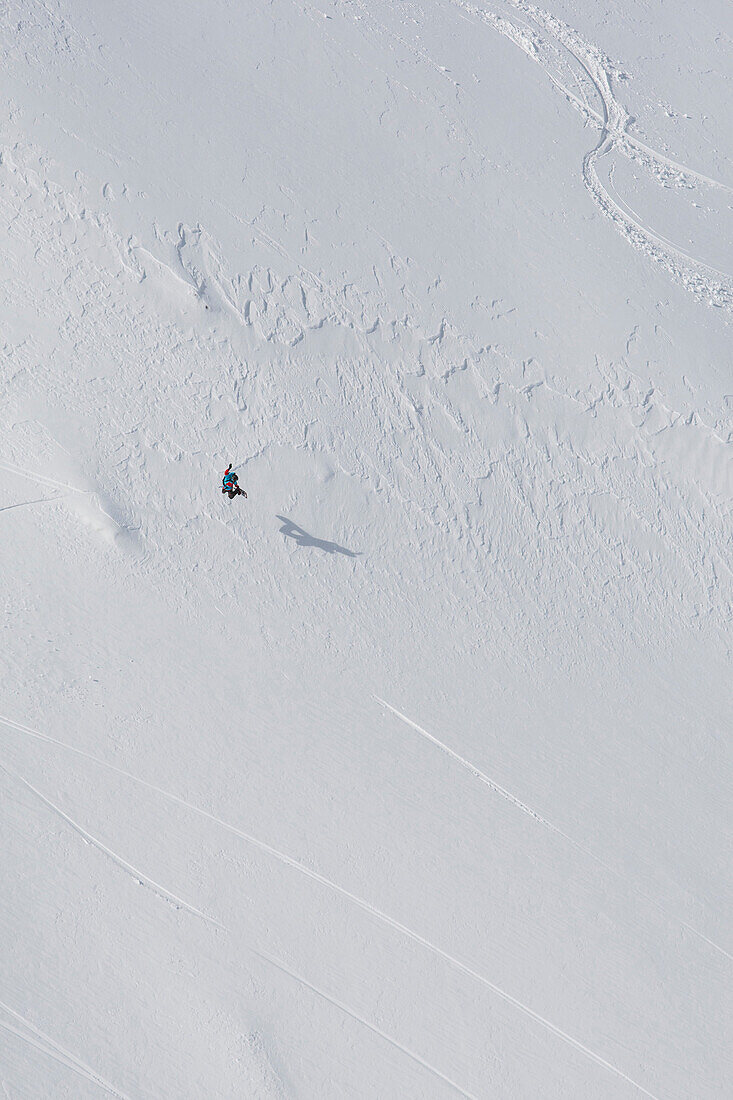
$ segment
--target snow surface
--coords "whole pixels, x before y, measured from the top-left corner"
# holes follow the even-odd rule
[[[733,515],[733,22],[729,0],[531,4],[526,0],[274,0],[270,3],[65,0],[5,0],[0,7],[0,348],[0,857],[0,1097],[51,1098],[635,1098],[710,1100],[733,1096],[731,810]],[[218,489],[229,461],[250,496],[230,501]]]

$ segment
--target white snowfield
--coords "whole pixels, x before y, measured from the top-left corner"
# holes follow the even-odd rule
[[[3,0],[0,24],[0,1100],[359,1100],[635,1100],[725,1100],[733,1095],[733,760],[733,19],[730,2],[529,0],[124,0]],[[221,476],[231,461],[249,497],[222,497]]]

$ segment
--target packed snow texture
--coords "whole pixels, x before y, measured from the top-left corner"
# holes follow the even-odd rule
[[[0,856],[0,1094],[4,1100],[437,1098],[722,1100],[733,1095],[731,811],[733,516],[733,26],[729,1],[558,0],[306,0],[100,3],[96,0],[5,0],[0,7],[0,348]],[[220,476],[231,461],[249,497],[222,497]]]

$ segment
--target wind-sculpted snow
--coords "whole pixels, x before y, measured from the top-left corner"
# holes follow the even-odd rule
[[[691,16],[676,3],[603,9],[557,0],[546,10],[522,0],[320,0],[190,5],[11,0],[0,11],[0,47],[6,79],[0,137],[0,812],[4,890],[0,892],[0,1094],[12,1097],[232,1098],[581,1097],[718,1100],[729,1093],[733,889],[728,855],[733,595],[730,175],[724,28],[715,3]],[[220,477],[231,464],[248,496],[227,498]]]

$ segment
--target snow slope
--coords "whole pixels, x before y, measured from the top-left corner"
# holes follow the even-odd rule
[[[547,11],[523,0],[274,0],[269,4],[7,0],[0,7],[3,110],[0,117],[0,589],[5,610],[0,641],[0,1095],[9,1098],[212,1098],[723,1098],[733,1090],[731,812],[733,509],[733,186],[729,4],[548,1]],[[250,496],[228,501],[217,486],[229,461]]]

